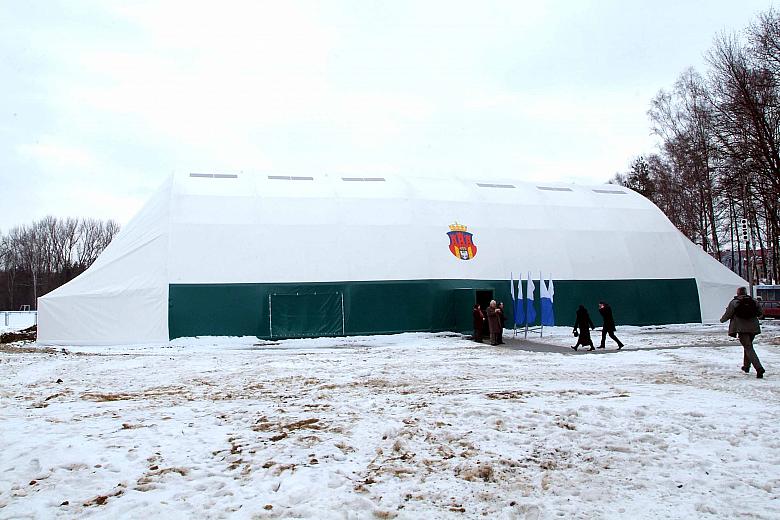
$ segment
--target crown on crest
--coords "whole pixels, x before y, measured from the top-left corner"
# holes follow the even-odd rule
[[[466,226],[456,222],[448,226],[451,231],[460,231],[464,232],[467,231],[467,226]]]

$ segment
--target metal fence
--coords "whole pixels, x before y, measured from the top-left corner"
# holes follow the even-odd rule
[[[29,327],[33,325],[37,325],[37,311],[0,311],[0,326],[8,327],[16,329],[21,329]]]

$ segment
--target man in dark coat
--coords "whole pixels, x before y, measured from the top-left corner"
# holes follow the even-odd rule
[[[738,338],[743,347],[744,352],[742,369],[745,373],[749,372],[751,363],[755,369],[757,378],[762,378],[765,371],[753,347],[753,340],[755,336],[761,333],[760,325],[758,318],[763,316],[762,308],[752,297],[748,295],[745,287],[739,287],[736,295],[729,303],[720,321],[722,323],[730,319],[728,334],[729,336]],[[741,317],[737,308],[742,302],[753,307],[752,317]]]
[[[570,347],[576,351],[580,345],[585,346],[590,346],[589,351],[595,350],[590,334],[590,330],[594,329],[594,325],[587,310],[583,305],[579,305],[576,314],[575,322],[573,331],[575,335],[578,335],[577,345]]]
[[[604,349],[605,347],[606,336],[609,335],[618,345],[618,350],[622,349],[624,345],[615,335],[616,327],[611,307],[605,301],[600,301],[598,305],[600,314],[601,314],[603,320],[602,331],[602,336],[600,346],[597,348]]]
[[[473,325],[474,331],[473,340],[477,342],[482,342],[483,332],[485,317],[483,312],[478,303],[473,306]]]
[[[504,311],[504,306],[503,302],[499,302],[497,308],[497,312],[499,316],[499,321],[498,340],[498,344],[504,344],[503,339],[503,331],[505,327],[506,317]]]
[[[496,301],[492,299],[489,306],[487,309],[487,316],[489,328],[491,345],[498,345],[498,336],[500,333],[500,319]]]

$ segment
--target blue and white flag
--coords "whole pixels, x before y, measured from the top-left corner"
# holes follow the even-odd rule
[[[511,287],[513,318],[515,325],[523,325],[525,322],[525,317],[523,312],[522,291],[522,274],[518,281],[518,293],[516,296],[515,294],[513,276],[510,272],[511,283]]]
[[[515,297],[515,292],[514,285],[513,274],[514,273],[510,272],[510,293],[513,305],[514,307]]]
[[[541,317],[541,325],[554,326],[555,322],[553,304],[554,286],[550,275],[549,288],[546,286],[540,272],[540,295]]]
[[[536,311],[534,307],[534,294],[535,286],[532,280],[531,274],[529,271],[528,275],[527,288],[527,292],[525,300],[526,310],[525,316],[526,318],[526,323],[530,326],[534,325],[536,321]]]

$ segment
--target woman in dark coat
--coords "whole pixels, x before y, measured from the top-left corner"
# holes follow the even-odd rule
[[[475,304],[473,308],[473,325],[474,331],[473,340],[477,342],[482,342],[483,330],[485,318],[483,311],[481,309],[479,304]]]
[[[593,342],[590,335],[590,330],[594,329],[594,325],[587,310],[583,305],[579,305],[576,314],[575,322],[573,331],[576,335],[579,330],[579,334],[577,344],[571,348],[576,351],[580,345],[585,346],[590,346],[590,351],[595,350]]]

